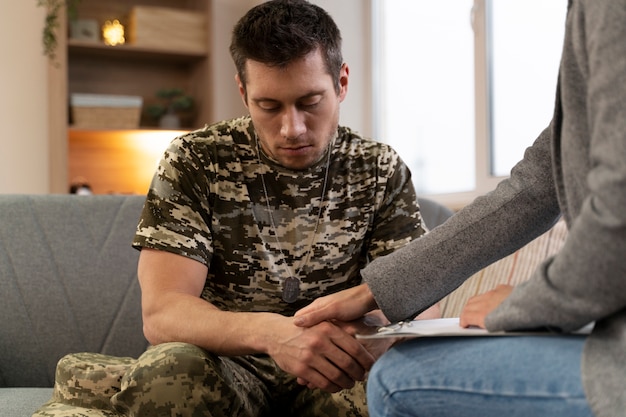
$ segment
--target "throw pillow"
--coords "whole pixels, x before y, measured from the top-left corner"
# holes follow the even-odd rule
[[[459,317],[463,307],[470,297],[483,293],[494,288],[500,284],[516,285],[528,279],[541,262],[548,257],[556,253],[562,247],[567,235],[567,228],[563,219],[560,219],[552,228],[545,233],[510,255],[497,261],[476,273],[467,280],[458,288],[440,301],[442,317]]]

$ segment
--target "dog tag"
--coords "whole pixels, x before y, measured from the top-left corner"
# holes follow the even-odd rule
[[[290,277],[285,279],[283,283],[283,295],[282,297],[285,302],[289,303],[293,303],[298,299],[300,292],[300,280],[294,277]]]

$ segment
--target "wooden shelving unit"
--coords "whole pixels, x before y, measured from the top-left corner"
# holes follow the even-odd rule
[[[51,68],[51,84],[57,92],[50,92],[51,102],[66,109],[55,111],[50,122],[51,134],[64,137],[50,140],[52,147],[65,145],[67,151],[64,159],[68,173],[51,179],[53,192],[65,183],[67,189],[78,176],[92,183],[95,193],[146,193],[145,172],[138,173],[128,164],[145,159],[146,148],[135,146],[128,131],[73,128],[69,98],[74,93],[125,95],[141,96],[145,107],[157,101],[156,92],[163,88],[181,88],[194,99],[194,110],[182,118],[182,129],[188,130],[200,127],[211,118],[211,98],[210,31],[207,26],[206,35],[206,51],[187,51],[164,46],[143,46],[130,43],[116,46],[107,46],[101,41],[96,42],[72,39],[62,36],[59,42],[60,51],[56,68]],[[96,19],[100,28],[106,20],[118,19],[128,29],[131,9],[135,6],[152,6],[189,11],[204,15],[208,26],[210,21],[211,0],[122,0],[82,0],[78,6],[78,19]],[[158,129],[158,121],[150,119],[143,111],[138,132],[144,136],[150,129]],[[154,163],[137,163],[144,167],[149,166],[152,171]],[[65,122],[59,122],[58,118],[65,115]],[[65,88],[65,94],[58,90]],[[56,162],[61,159],[56,154]]]
[[[161,60],[184,63],[196,63],[206,58],[206,53],[179,51],[171,49],[162,49],[158,48],[137,46],[130,44],[126,44],[115,46],[110,46],[100,43],[94,44],[93,42],[68,39],[68,50],[71,56],[84,56],[101,57],[109,59],[124,59],[161,61]]]

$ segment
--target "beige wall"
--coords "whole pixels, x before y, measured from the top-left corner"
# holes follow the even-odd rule
[[[0,27],[0,54],[3,58],[0,67],[0,90],[3,94],[0,109],[0,125],[2,129],[2,162],[0,166],[0,193],[48,193],[50,189],[49,178],[50,163],[48,158],[50,151],[48,134],[47,71],[47,61],[42,54],[41,37],[44,15],[43,8],[36,7],[36,0],[2,0],[0,4],[0,16],[6,17]],[[351,69],[348,95],[342,106],[340,122],[368,136],[372,133],[371,106],[369,35],[369,2],[358,0],[312,0],[329,11],[340,27],[344,41],[344,56]],[[239,116],[245,112],[234,83],[234,67],[227,52],[232,26],[241,15],[261,0],[215,0],[212,19],[213,37],[213,51],[212,55],[214,83],[213,105],[215,120]]]
[[[0,117],[1,135],[0,193],[47,193],[49,189],[48,178],[48,138],[47,133],[48,119],[47,90],[47,61],[42,54],[41,37],[44,15],[43,9],[36,7],[36,0],[7,1],[3,0],[0,4],[0,14],[3,18],[0,27],[0,55],[2,59],[0,66],[0,89],[1,93]]]
[[[213,32],[212,44],[213,86],[212,108],[216,121],[236,117],[246,114],[246,110],[240,98],[234,78],[236,71],[228,50],[232,28],[239,18],[250,8],[259,3],[259,0],[213,0],[212,10]]]
[[[371,137],[373,131],[372,114],[372,76],[371,65],[372,61],[371,50],[371,30],[370,1],[356,0],[312,0],[312,2],[327,10],[336,22],[342,33],[344,59],[350,69],[350,73],[348,94],[341,107],[341,124],[350,127],[366,136]]]

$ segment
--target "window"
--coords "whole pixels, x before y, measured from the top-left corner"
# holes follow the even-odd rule
[[[491,87],[492,97],[491,112],[492,174],[498,176],[508,175],[510,169],[522,156],[525,149],[549,123],[553,113],[558,68],[563,40],[566,2],[537,0],[511,1],[500,1],[490,2],[491,35],[489,39],[492,53],[491,72]]]
[[[530,145],[551,119],[564,26],[566,2],[546,2],[542,0],[506,1],[502,0],[374,0],[374,67],[379,71],[375,76],[375,136],[392,145],[400,154],[411,170],[418,194],[431,196],[454,207],[462,206],[476,196],[490,190],[522,156],[524,148]]]

